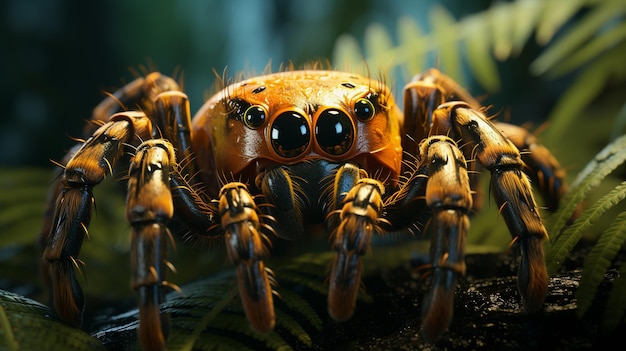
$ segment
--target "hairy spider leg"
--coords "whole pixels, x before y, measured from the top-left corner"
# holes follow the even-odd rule
[[[455,291],[458,278],[464,276],[466,269],[464,258],[465,254],[466,237],[470,222],[469,213],[472,207],[472,197],[466,161],[461,151],[453,140],[445,136],[432,136],[420,142],[420,168],[424,169],[421,173],[426,174],[428,178],[425,194],[425,201],[433,213],[428,225],[431,241],[430,251],[431,263],[429,268],[431,275],[430,289],[424,299],[422,310],[423,319],[422,328],[422,335],[427,342],[432,342],[437,340],[449,326],[452,321]]]
[[[448,76],[433,68],[415,76],[405,87],[404,92],[405,115],[404,132],[417,141],[413,142],[408,138],[403,139],[403,149],[415,156],[418,142],[427,136],[432,124],[432,113],[440,105],[446,101],[456,100],[463,101],[473,109],[478,111],[482,110],[480,103],[460,85]],[[536,137],[524,128],[507,123],[491,120],[498,130],[511,140],[520,152],[524,167],[524,172],[530,177],[532,182],[539,191],[547,209],[552,212],[556,211],[560,200],[568,190],[565,171],[549,150],[539,143]],[[478,172],[481,165],[471,162],[468,166],[472,188],[475,190],[473,194],[475,211],[481,208],[483,204],[483,194],[480,190]],[[466,157],[471,156],[471,145],[460,145]],[[572,220],[578,215],[574,214]]]
[[[113,115],[109,122],[100,127],[82,146],[69,161],[59,182],[63,185],[52,189],[58,192],[55,201],[55,209],[51,225],[51,231],[46,237],[43,264],[46,281],[50,283],[53,304],[61,318],[75,325],[81,325],[84,305],[83,294],[75,275],[75,270],[82,268],[82,263],[78,258],[83,239],[88,233],[94,199],[92,189],[113,172],[114,163],[123,155],[127,145],[131,145],[134,139],[151,137],[151,123],[142,112],[128,112]]]
[[[139,337],[144,348],[150,350],[160,350],[164,348],[169,329],[169,316],[160,312],[159,305],[165,301],[164,287],[178,288],[165,280],[166,269],[169,265],[167,258],[169,241],[174,243],[167,225],[175,212],[170,189],[170,178],[176,163],[174,149],[168,141],[161,139],[153,139],[141,144],[130,162],[126,210],[127,217],[132,229],[131,247],[132,279],[132,288],[136,291],[139,308]]]
[[[246,316],[253,329],[263,333],[272,330],[275,324],[275,317],[269,271],[265,268],[264,260],[268,256],[269,238],[263,234],[260,218],[261,214],[245,184],[237,182],[230,182],[220,189],[219,202],[219,211],[222,227],[225,231],[226,246],[229,259],[235,265],[240,294]]]
[[[491,122],[519,149],[524,166],[524,171],[530,178],[532,184],[539,189],[548,211],[554,212],[558,209],[559,203],[568,190],[568,186],[566,182],[566,173],[560,164],[548,149],[539,143],[538,139],[526,129],[512,124],[496,121]],[[577,216],[576,212],[572,220]]]
[[[135,155],[130,165],[127,204],[128,219],[133,228],[133,287],[137,292],[140,309],[140,337],[144,345],[149,345],[150,349],[163,349],[167,330],[167,316],[156,317],[159,304],[163,302],[163,289],[167,287],[179,289],[166,281],[163,264],[173,269],[166,256],[167,239],[170,235],[167,225],[172,215],[166,216],[163,207],[169,207],[172,201],[177,208],[176,215],[186,226],[202,235],[216,237],[223,234],[217,224],[217,207],[201,197],[196,189],[201,187],[194,178],[196,166],[190,156],[191,135],[189,105],[187,97],[172,79],[157,73],[152,73],[144,78],[139,78],[107,97],[94,111],[88,132],[95,126],[99,126],[88,140],[72,149],[65,157],[67,163],[60,177],[52,187],[49,197],[49,210],[44,220],[40,240],[44,247],[43,271],[46,284],[50,287],[52,303],[62,319],[77,325],[81,324],[84,301],[82,290],[75,276],[75,269],[81,269],[82,263],[78,258],[82,241],[87,232],[94,200],[92,189],[108,175],[113,175],[117,163],[124,154]],[[149,220],[138,213],[152,209],[161,214]],[[128,105],[145,112],[114,112],[126,109]],[[158,178],[155,173],[159,167],[163,167]],[[107,113],[115,113],[109,118],[105,117]]]
[[[524,164],[516,146],[507,138],[481,113],[462,102],[449,102],[440,106],[434,113],[431,134],[450,135],[454,138],[462,140],[463,144],[473,145],[473,154],[483,167],[491,173],[491,191],[510,232],[514,243],[519,247],[521,257],[518,275],[518,288],[523,299],[525,311],[530,312],[540,309],[546,296],[548,279],[543,250],[543,241],[547,239],[548,235],[540,217],[528,177],[523,171]]]
[[[141,77],[136,79],[114,92],[108,95],[92,112],[91,119],[86,123],[82,137],[86,139],[92,136],[96,130],[109,121],[111,116],[117,113],[132,109],[143,111],[148,117],[152,117],[149,112],[153,111],[152,104],[157,95],[163,92],[180,90],[178,84],[171,78],[155,72],[145,77]],[[67,152],[60,163],[61,167],[57,168],[55,181],[51,188],[46,201],[46,210],[44,214],[44,218],[39,236],[40,246],[45,247],[48,237],[51,232],[53,226],[52,221],[54,214],[56,201],[62,191],[63,187],[61,179],[63,175],[63,168],[83,145],[85,141],[77,139],[78,143]]]
[[[346,164],[339,168],[335,176],[334,183],[333,203],[337,210],[330,212],[326,219],[326,226],[331,232],[330,237],[332,250],[336,252],[329,277],[328,312],[332,318],[339,321],[345,321],[351,317],[355,308],[358,291],[361,286],[362,264],[361,257],[367,253],[373,235],[381,232],[379,222],[383,206],[384,185],[379,181],[368,177],[365,170],[359,169],[356,165]]]

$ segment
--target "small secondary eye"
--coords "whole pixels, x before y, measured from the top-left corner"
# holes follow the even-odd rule
[[[266,118],[266,114],[265,110],[262,106],[258,105],[253,105],[247,108],[243,116],[244,123],[250,128],[254,129],[262,126]]]
[[[367,121],[374,117],[375,113],[375,109],[371,101],[365,98],[359,98],[355,103],[354,108],[354,112],[358,119],[362,121]]]

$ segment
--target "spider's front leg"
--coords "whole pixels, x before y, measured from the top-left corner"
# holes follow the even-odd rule
[[[228,256],[231,262],[235,265],[240,294],[246,316],[251,326],[259,332],[267,332],[273,329],[275,322],[272,293],[269,273],[265,266],[264,261],[268,254],[269,239],[262,232],[261,215],[245,184],[237,182],[233,182],[225,184],[220,191],[219,200],[219,212],[221,219],[221,225],[225,232],[225,238]]]
[[[434,112],[432,134],[446,134],[451,132],[466,144],[473,146],[473,154],[491,174],[491,191],[513,238],[513,242],[519,246],[521,259],[518,275],[518,287],[524,303],[525,311],[532,312],[541,308],[547,292],[548,278],[543,251],[543,241],[549,237],[539,214],[528,177],[523,171],[524,165],[517,147],[507,138],[481,113],[462,102],[450,102],[442,105]]]
[[[381,232],[379,224],[383,207],[383,201],[384,187],[380,181],[366,177],[366,172],[353,165],[347,164],[340,168],[336,174],[333,198],[333,202],[338,209],[330,213],[327,217],[327,226],[331,228],[331,247],[336,253],[332,266],[329,281],[328,311],[331,317],[339,322],[351,318],[355,308],[357,296],[361,283],[362,265],[361,258],[368,251],[372,235]]]
[[[422,307],[423,320],[422,327],[422,334],[425,340],[431,342],[437,340],[448,327],[452,319],[454,302],[454,295],[458,277],[464,276],[466,269],[464,259],[466,236],[469,226],[469,213],[472,206],[472,199],[469,178],[465,158],[454,141],[446,136],[433,136],[423,140],[419,145],[420,155],[420,169],[415,174],[424,174],[428,177],[425,194],[426,203],[432,211],[432,216],[428,224],[431,237],[431,246],[430,250],[431,260],[431,285]]]
[[[167,225],[174,213],[174,206],[170,189],[170,179],[176,163],[174,149],[170,143],[162,139],[144,141],[138,148],[130,163],[127,199],[127,218],[132,227],[131,258],[133,276],[131,284],[137,295],[139,310],[139,337],[144,348],[150,350],[164,349],[169,327],[168,316],[159,312],[159,305],[165,301],[164,287],[179,288],[164,279],[167,263],[167,243],[173,239]]]

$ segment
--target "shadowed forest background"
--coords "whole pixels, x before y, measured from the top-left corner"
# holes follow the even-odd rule
[[[220,76],[226,68],[230,77],[236,77],[239,72],[263,73],[268,65],[275,72],[283,64],[293,63],[297,68],[308,62],[331,60],[334,43],[341,34],[351,34],[360,39],[369,23],[380,23],[392,32],[399,17],[411,17],[428,30],[428,14],[434,4],[442,5],[458,18],[486,9],[492,1],[379,1],[323,0],[312,2],[277,0],[191,1],[145,1],[103,2],[28,0],[24,1],[5,1],[2,5],[0,75],[3,81],[0,97],[4,111],[0,124],[0,149],[11,151],[0,153],[0,165],[23,165],[51,166],[49,159],[58,160],[73,143],[67,136],[81,136],[83,120],[89,117],[92,109],[104,96],[132,79],[142,66],[149,70],[158,70],[166,74],[182,73],[186,92],[191,100],[193,113],[213,89],[216,71]],[[536,78],[528,75],[527,66],[538,51],[529,46],[514,62],[502,63],[501,72],[504,90],[487,97],[489,103],[514,111],[511,116],[519,121],[542,120],[551,106],[551,86],[540,86]],[[398,95],[404,82],[393,80],[394,90]],[[429,57],[430,65],[437,66],[438,57]],[[379,67],[369,67],[374,75]]]

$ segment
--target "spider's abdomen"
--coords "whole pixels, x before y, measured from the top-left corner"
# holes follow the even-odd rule
[[[330,71],[304,70],[277,73],[246,80],[227,87],[207,101],[193,119],[193,148],[209,184],[214,184],[216,176],[226,175],[253,181],[255,175],[271,165],[290,165],[313,160],[325,160],[338,163],[351,162],[358,164],[372,174],[376,173],[393,180],[398,180],[402,156],[400,130],[403,117],[388,88],[380,81],[346,73]]]

